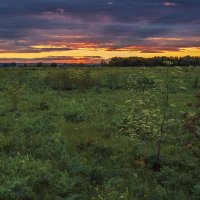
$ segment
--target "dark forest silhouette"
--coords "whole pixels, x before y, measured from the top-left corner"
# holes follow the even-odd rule
[[[83,67],[92,67],[94,66],[109,67],[156,67],[161,66],[159,67],[170,66],[200,66],[200,56],[192,57],[193,56],[177,57],[166,57],[162,56],[164,57],[143,58],[145,57],[126,57],[128,58],[122,57],[114,57],[106,61],[102,60],[99,64],[95,63],[87,63],[89,64],[82,63],[76,64],[78,63],[72,63],[68,64],[64,63],[60,64],[54,63],[46,63],[40,62],[36,63],[32,63],[26,64],[28,63],[22,63],[18,64],[14,62],[8,63],[0,63],[1,68],[2,67],[53,67],[51,68],[58,67],[68,67],[72,66]]]

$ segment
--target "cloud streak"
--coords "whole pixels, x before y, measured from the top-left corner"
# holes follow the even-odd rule
[[[170,7],[178,5],[176,3],[167,1],[168,2],[164,2],[163,5],[167,7]]]

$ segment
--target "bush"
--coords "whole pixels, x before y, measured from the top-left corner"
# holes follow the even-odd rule
[[[90,113],[87,112],[83,104],[82,106],[79,102],[73,101],[72,101],[68,103],[67,102],[66,109],[63,113],[64,120],[67,122],[71,122],[78,123],[83,122],[88,120],[90,116]]]
[[[39,110],[44,111],[49,110],[50,107],[47,102],[40,102],[37,108]]]
[[[36,199],[37,192],[41,191],[41,187],[38,187],[38,181],[37,183],[38,178],[42,178],[40,174],[40,172],[44,172],[45,174],[41,175],[46,179],[49,175],[50,177],[50,169],[48,165],[41,163],[43,162],[33,160],[33,159],[27,156],[16,156],[16,157],[4,159],[0,167],[1,182],[0,191],[0,199],[7,200],[14,200],[18,199],[27,200],[31,200]],[[52,185],[53,181],[49,180]],[[39,189],[38,191],[36,187],[35,188],[36,185]]]
[[[196,200],[198,200],[198,199],[200,196],[200,184],[196,185],[195,185],[192,190],[194,196]]]
[[[53,89],[58,90],[72,90],[77,89],[84,90],[88,89],[93,86],[94,86],[94,83],[90,75],[90,71],[89,70],[85,70],[79,69],[73,68],[75,69],[65,70],[57,70],[52,72],[48,74],[45,80],[45,82],[53,88]]]
[[[0,186],[0,199],[3,200],[14,200],[18,199],[23,200],[34,200],[34,193],[31,187],[27,186],[27,182],[25,180],[21,179],[22,180],[15,180],[12,182],[7,183],[7,185],[4,185]]]
[[[142,89],[142,88],[146,89],[155,87],[155,83],[153,78],[143,75],[144,76],[139,76],[135,78],[134,87],[137,89]]]
[[[199,82],[199,77],[195,77],[194,81],[192,83],[192,88],[196,89],[199,88],[199,84],[200,80]]]
[[[25,118],[20,119],[18,123],[16,125],[15,131],[21,132],[29,134],[37,134],[41,133],[45,134],[46,133],[50,133],[54,132],[55,128],[53,116],[52,118],[51,113],[47,113],[44,115],[39,115],[35,117],[31,117],[26,120],[23,119]],[[20,126],[18,126],[20,121],[22,121],[21,122]]]
[[[87,116],[86,116],[82,113],[78,111],[76,111],[69,113],[70,112],[65,112],[63,115],[66,122],[73,122],[77,123],[82,122],[87,120]]]
[[[123,88],[125,83],[124,82],[124,81],[120,79],[122,77],[118,77],[120,76],[116,73],[109,73],[111,74],[106,74],[103,80],[102,81],[102,86],[105,87],[109,88],[110,89],[119,89]]]
[[[96,191],[97,195],[91,199],[94,200],[127,200],[129,199],[128,194],[128,190],[127,190],[123,192],[122,192],[115,188],[109,186],[105,186],[103,189],[99,188],[96,188]]]

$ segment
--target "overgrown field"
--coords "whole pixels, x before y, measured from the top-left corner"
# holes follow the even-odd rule
[[[186,68],[170,67],[166,68],[79,68],[62,69],[54,68],[0,69],[0,200],[190,200],[200,200],[200,68],[184,67]]]

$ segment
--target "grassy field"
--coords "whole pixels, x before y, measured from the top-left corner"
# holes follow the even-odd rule
[[[200,68],[182,68],[174,67],[172,68],[72,68],[68,69],[48,68],[0,69],[0,184],[0,200],[6,200],[152,200],[198,200],[200,195]],[[160,155],[158,160],[158,148]]]

